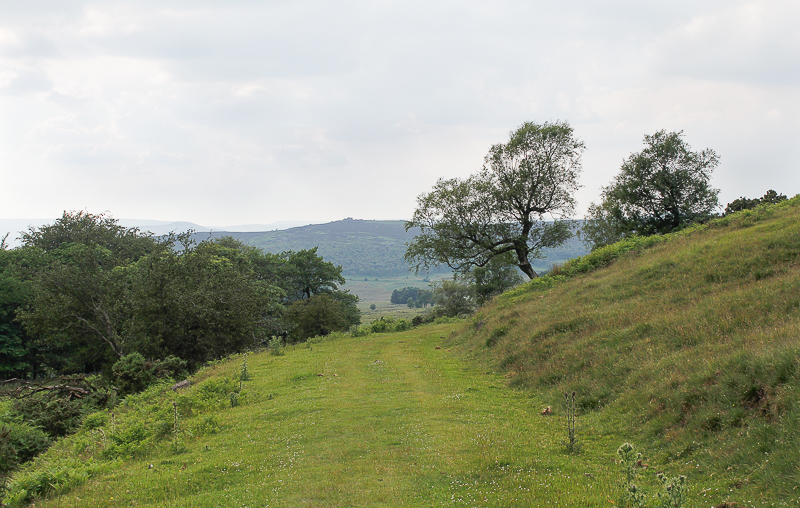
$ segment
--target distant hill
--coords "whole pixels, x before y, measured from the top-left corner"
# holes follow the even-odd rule
[[[328,223],[303,226],[278,231],[258,232],[238,232],[218,231],[197,233],[194,238],[199,241],[211,237],[231,236],[245,243],[273,253],[318,247],[318,252],[326,260],[342,266],[344,275],[367,277],[393,277],[407,274],[409,268],[403,257],[407,245],[419,231],[406,231],[402,220],[379,221],[348,218]],[[589,252],[580,241],[574,238],[561,248],[546,250],[547,258],[533,262],[535,271],[547,270],[555,263],[562,263],[569,259],[583,255]],[[444,267],[432,273],[449,272],[449,268]]]
[[[127,228],[137,227],[142,231],[148,231],[158,236],[167,234],[171,232],[180,233],[191,230],[197,232],[206,232],[219,230],[245,232],[260,232],[278,230],[307,225],[310,221],[282,221],[265,224],[254,224],[223,226],[206,226],[184,221],[166,221],[139,219],[118,219],[119,224]],[[56,218],[36,219],[22,219],[0,219],[0,240],[8,233],[7,243],[9,247],[13,248],[22,244],[18,239],[20,232],[26,231],[31,227],[40,228],[45,225],[55,223]]]

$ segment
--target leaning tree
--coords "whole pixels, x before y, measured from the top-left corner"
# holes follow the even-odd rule
[[[420,232],[408,246],[405,259],[418,270],[444,264],[463,274],[473,268],[486,266],[494,257],[512,255],[516,264],[530,279],[537,277],[530,260],[540,258],[542,249],[560,246],[572,235],[572,222],[566,219],[573,214],[575,205],[574,192],[579,188],[578,177],[581,170],[581,155],[586,146],[576,138],[567,122],[539,123],[527,122],[512,132],[508,143],[493,145],[486,157],[482,171],[465,179],[439,179],[432,192],[418,196],[418,206],[412,219],[405,224],[406,230],[420,227]]]

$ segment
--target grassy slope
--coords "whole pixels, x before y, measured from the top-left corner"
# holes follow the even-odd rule
[[[244,383],[243,404],[231,409],[228,394],[238,384],[219,381],[239,374],[241,358],[205,370],[197,376],[195,388],[183,395],[156,390],[129,400],[105,426],[62,441],[25,474],[17,476],[18,485],[77,485],[52,501],[36,501],[37,506],[588,506],[610,506],[618,492],[614,450],[623,441],[631,441],[648,454],[651,469],[686,474],[691,484],[688,506],[710,506],[729,499],[747,506],[794,506],[798,501],[800,349],[800,197],[785,205],[747,213],[624,256],[609,267],[553,284],[540,280],[498,298],[468,325],[440,325],[397,334],[341,339],[290,349],[285,356],[251,355],[249,365],[255,379]],[[584,451],[576,457],[563,453],[563,420],[537,414],[545,404],[558,412],[562,392],[575,390],[584,409],[577,431]],[[179,405],[181,431],[177,454],[170,438],[173,400]],[[588,264],[585,259],[564,271]]]
[[[694,484],[693,497],[698,499],[722,492],[738,502],[793,504],[800,502],[800,470],[797,459],[800,448],[800,405],[797,399],[800,388],[800,197],[781,206],[751,211],[675,237],[640,252],[629,253],[607,268],[577,276],[546,290],[543,283],[527,285],[505,295],[481,312],[479,329],[464,334],[459,340],[472,355],[505,372],[511,385],[539,393],[545,400],[555,405],[566,392],[576,391],[585,411],[584,425],[595,425],[603,434],[623,436],[649,451],[656,467],[687,474]]]

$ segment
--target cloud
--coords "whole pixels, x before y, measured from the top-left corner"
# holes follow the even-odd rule
[[[658,66],[662,73],[773,86],[800,84],[800,33],[797,29],[797,21],[800,17],[800,4],[793,1],[773,0],[732,4],[722,9],[696,16],[660,37],[654,46],[658,54]]]
[[[723,158],[718,177],[732,193],[745,193],[753,177],[746,172],[759,161],[763,180],[800,188],[800,177],[786,171],[797,162],[791,139],[799,117],[797,8],[792,0],[646,2],[622,0],[553,3],[516,1],[368,2],[172,0],[45,3],[32,0],[4,6],[0,33],[0,176],[18,189],[37,185],[42,199],[0,203],[0,214],[51,216],[65,209],[93,207],[131,217],[146,215],[211,223],[268,222],[290,218],[336,219],[346,216],[371,218],[411,216],[417,194],[429,190],[438,176],[464,177],[478,170],[489,145],[506,140],[509,131],[525,121],[568,120],[587,145],[581,206],[596,198],[629,153],[641,149],[642,136],[660,129],[683,130],[692,146],[715,148]],[[5,174],[3,167],[25,167],[24,173]],[[121,189],[135,189],[138,199],[127,198]],[[360,199],[332,200],[330,196],[357,195]],[[53,212],[45,204],[63,202]],[[293,203],[311,202],[300,211]]]
[[[6,85],[0,88],[1,93],[12,95],[17,95],[30,94],[50,91],[53,86],[53,82],[43,69],[34,68],[32,69],[25,69],[12,74]]]
[[[34,59],[58,57],[60,53],[52,39],[42,34],[28,32],[21,36],[11,31],[6,31],[5,34],[0,33],[0,53],[6,57],[17,58]]]

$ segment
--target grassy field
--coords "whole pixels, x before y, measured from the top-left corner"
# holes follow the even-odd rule
[[[386,278],[368,278],[353,276],[346,276],[347,284],[341,287],[360,297],[358,306],[362,313],[362,323],[367,324],[384,316],[392,316],[409,320],[415,316],[424,313],[427,309],[411,309],[404,305],[390,304],[391,293],[396,289],[401,289],[405,287],[416,287],[422,289],[429,289],[430,281],[435,281],[450,276],[441,274],[429,276],[429,282],[424,281],[425,275],[410,275]],[[377,305],[374,311],[370,309],[371,304]]]
[[[458,325],[438,325],[398,334],[377,334],[358,339],[348,338],[292,347],[283,356],[249,355],[247,368],[253,379],[243,383],[239,406],[231,408],[227,389],[216,389],[220,379],[239,376],[243,357],[201,371],[188,395],[161,389],[133,398],[117,410],[113,421],[63,441],[39,460],[39,469],[54,473],[45,482],[65,485],[60,496],[35,502],[36,507],[125,506],[284,506],[335,507],[352,506],[608,506],[618,478],[610,460],[618,443],[584,428],[585,453],[575,458],[564,453],[562,420],[540,415],[541,403],[527,394],[506,390],[502,379],[467,364],[440,346]],[[128,456],[115,454],[110,443],[131,442],[139,431],[142,445],[130,446]],[[136,426],[143,422],[149,428],[165,427],[163,438],[148,437]],[[177,445],[172,430],[174,401],[179,409]],[[69,480],[62,473],[71,463],[77,478]],[[92,471],[78,471],[91,463]]]

